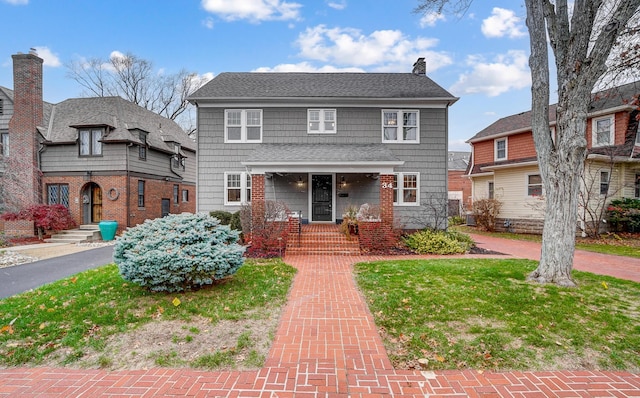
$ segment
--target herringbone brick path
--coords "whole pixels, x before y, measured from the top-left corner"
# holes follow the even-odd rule
[[[640,375],[623,372],[564,371],[558,372],[517,372],[497,373],[473,371],[440,371],[436,372],[396,371],[392,368],[365,302],[355,286],[351,266],[354,262],[378,259],[373,257],[347,256],[288,256],[285,261],[299,269],[274,342],[264,369],[251,372],[209,372],[178,369],[154,369],[143,371],[124,371],[82,370],[43,368],[0,369],[0,397],[281,397],[384,397],[389,396],[422,397],[640,397]]]

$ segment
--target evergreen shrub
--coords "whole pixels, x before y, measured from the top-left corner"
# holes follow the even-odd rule
[[[172,215],[152,220],[147,220],[142,224],[128,229],[117,239],[114,249],[114,261],[118,265],[122,278],[152,291],[176,292],[196,289],[235,274],[244,262],[244,247],[238,244],[239,232],[220,224],[219,220],[205,213],[193,214]]]
[[[404,241],[407,246],[418,254],[436,254],[441,255],[458,254],[467,253],[474,244],[473,240],[468,235],[454,231],[449,231],[425,229],[412,234],[404,238]]]

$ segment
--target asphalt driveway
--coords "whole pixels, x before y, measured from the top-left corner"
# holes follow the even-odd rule
[[[113,262],[113,246],[104,246],[58,257],[51,258],[34,262],[0,269],[0,299],[8,297],[64,278],[86,270],[108,264]]]

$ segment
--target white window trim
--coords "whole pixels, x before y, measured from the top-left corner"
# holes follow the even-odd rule
[[[508,158],[508,137],[504,137],[504,138],[495,139],[494,142],[494,161],[498,161],[507,160]],[[498,155],[498,143],[504,141],[505,145],[505,150],[504,148],[505,155],[503,158],[499,158]]]
[[[599,174],[599,177],[598,192],[601,198],[609,195],[609,193],[611,186],[612,176],[610,171],[606,170],[601,170]],[[602,192],[602,188],[603,184],[606,184],[607,188],[607,192],[603,193]],[[604,173],[606,173],[607,182],[603,182],[602,178]]]
[[[252,198],[247,198],[247,183],[249,174],[245,172],[224,172],[224,192],[223,190],[224,197],[224,205],[231,206],[237,206],[245,204],[250,202]],[[228,175],[240,175],[240,201],[235,202],[228,201],[228,196],[227,192],[230,187],[228,185]],[[233,187],[233,189],[237,189],[237,187]],[[253,187],[250,188],[253,189]]]
[[[262,109],[225,109],[224,114],[224,143],[261,143],[263,135],[263,113]],[[234,111],[241,111],[241,140],[229,140],[227,131],[228,125],[228,113]],[[260,114],[260,138],[257,140],[247,140],[247,111],[258,111]]]
[[[307,110],[307,124],[308,134],[337,134],[337,110],[329,108],[313,108]],[[310,115],[312,111],[320,112],[319,129],[317,130],[311,130],[311,126]],[[334,126],[333,130],[325,130],[325,112],[333,112],[334,118],[333,122]]]
[[[420,144],[420,111],[417,109],[383,109],[381,113],[381,135],[382,143],[414,144]],[[395,140],[386,140],[384,136],[384,116],[385,112],[394,112],[398,114],[398,119],[399,123],[404,120],[403,114],[409,112],[416,112],[416,140],[403,140],[402,128],[405,127],[401,124],[398,124],[397,139]]]
[[[539,198],[543,196],[544,196],[544,185],[541,179],[540,185],[541,189],[541,194],[539,195],[529,195],[529,189],[530,185],[533,186],[539,184],[529,184],[529,178],[532,176],[540,176],[540,178],[542,178],[540,173],[528,173],[527,175],[526,173],[525,186],[525,196],[528,198]]]
[[[402,187],[399,186],[394,187],[394,190],[397,190],[397,197],[398,201],[393,203],[394,206],[420,206],[420,172],[400,172],[393,175],[396,175],[396,182],[398,186],[401,182],[402,183]],[[416,191],[416,202],[404,202],[404,175],[413,175],[417,176],[416,181],[417,186]]]
[[[592,147],[601,147],[614,145],[615,141],[615,119],[614,115],[610,115],[605,117],[595,118],[592,121]],[[603,120],[610,120],[609,137],[609,142],[604,144],[597,144],[597,122]]]
[[[487,198],[490,199],[495,199],[495,182],[493,181],[487,181]]]

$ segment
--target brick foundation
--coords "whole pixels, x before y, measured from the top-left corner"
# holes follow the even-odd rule
[[[358,225],[360,249],[364,252],[370,252],[387,251],[395,246],[397,240],[392,225],[381,221],[359,221]]]
[[[34,222],[26,220],[16,220],[12,221],[3,221],[4,227],[4,233],[6,237],[23,237],[34,236],[35,234]]]

